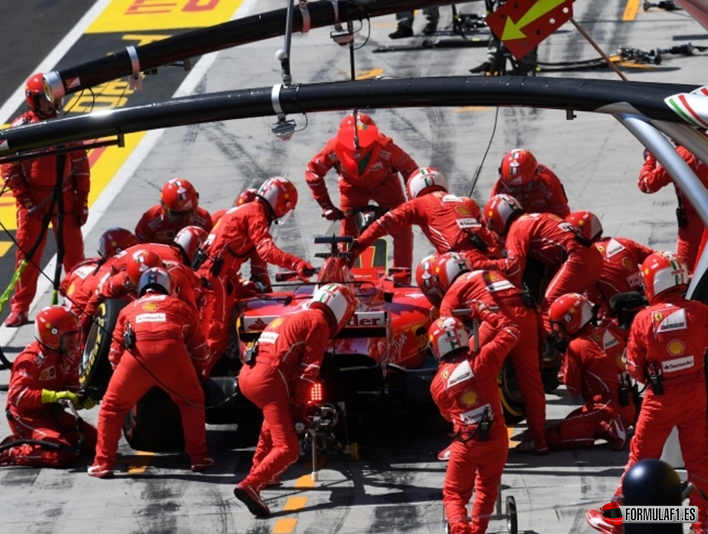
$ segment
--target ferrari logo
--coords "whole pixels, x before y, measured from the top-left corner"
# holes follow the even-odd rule
[[[159,305],[157,303],[153,302],[148,302],[142,305],[142,309],[147,312],[154,312],[158,310],[159,309]]]
[[[663,318],[663,314],[660,312],[658,312],[654,314],[654,321],[658,323],[659,321],[660,323]]]
[[[667,350],[672,356],[676,357],[682,355],[685,350],[685,343],[678,339],[670,341],[667,345]]]
[[[447,369],[443,371],[442,376],[443,380],[446,381],[449,377],[449,372]]]
[[[478,396],[475,392],[471,390],[467,390],[461,395],[460,400],[464,406],[470,407],[476,404],[478,400]]]

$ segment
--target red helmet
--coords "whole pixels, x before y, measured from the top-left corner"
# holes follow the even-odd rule
[[[181,223],[191,220],[198,206],[199,195],[192,184],[187,180],[183,178],[175,178],[168,181],[163,187],[161,193],[161,203],[165,209],[167,216],[172,222]]]
[[[511,221],[519,214],[523,214],[524,211],[519,202],[513,196],[502,194],[492,196],[486,204],[484,209],[483,218],[488,229],[502,236],[507,234]]]
[[[564,338],[568,337],[572,338],[585,326],[592,321],[595,315],[593,303],[584,295],[576,293],[568,293],[556,299],[550,307],[548,313],[551,326],[554,332]]]
[[[621,508],[617,502],[611,502],[604,505],[601,510],[601,514],[604,521],[612,525],[623,525],[623,518]]]
[[[138,239],[132,232],[126,229],[118,227],[113,227],[104,232],[99,239],[99,244],[98,253],[104,260],[112,257],[124,250],[130,247],[138,244]]]
[[[434,306],[439,307],[441,303],[443,295],[437,287],[434,281],[435,275],[435,267],[437,255],[433,254],[425,257],[421,260],[416,269],[416,281],[419,288],[422,292]]]
[[[369,154],[376,144],[379,138],[379,131],[373,120],[367,115],[362,113],[358,113],[356,122],[352,114],[346,116],[341,122],[337,135],[337,141],[335,147],[335,152],[342,166],[350,173],[354,175],[360,175],[360,163],[367,154]]]
[[[467,330],[464,325],[459,319],[452,317],[441,317],[432,323],[428,331],[428,336],[431,349],[436,359],[441,360],[452,353],[456,353],[469,349],[469,336]]]
[[[410,176],[407,183],[407,189],[410,200],[435,191],[449,191],[449,186],[446,178],[439,170],[433,167],[424,167],[419,169]]]
[[[434,272],[433,283],[443,295],[448,291],[458,276],[464,273],[472,270],[472,266],[467,258],[455,252],[449,252],[438,255],[435,263]]]
[[[251,202],[256,199],[258,193],[258,189],[250,188],[243,191],[237,198],[234,202],[234,207],[240,206]]]
[[[77,316],[63,306],[54,305],[50,305],[41,310],[36,316],[35,323],[35,338],[44,346],[54,351],[62,353],[71,353],[78,347],[80,332],[80,322]]]
[[[518,188],[531,184],[538,173],[538,165],[536,159],[532,153],[525,149],[514,149],[506,154],[503,159],[499,170],[500,178],[504,184],[511,188]]]
[[[169,296],[172,284],[171,281],[171,277],[168,271],[161,267],[153,267],[146,269],[141,275],[138,284],[138,293],[141,298],[149,289]]]
[[[336,328],[335,335],[349,322],[357,307],[357,300],[352,291],[346,285],[334,283],[319,286],[314,292],[313,296],[310,302],[310,307],[314,308],[327,309],[332,313],[336,322]]]
[[[43,117],[56,117],[57,110],[61,109],[62,105],[61,100],[48,101],[44,88],[43,73],[35,73],[27,81],[25,87],[25,100],[31,110]]]
[[[681,260],[673,252],[657,252],[649,255],[641,265],[641,274],[645,295],[651,304],[653,298],[664,292],[677,287],[686,287],[689,282],[689,273],[686,264]]]
[[[196,252],[207,238],[208,234],[207,231],[200,227],[196,226],[186,226],[177,233],[173,240],[173,244],[182,250],[187,259],[189,264],[191,264],[194,258]]]
[[[569,223],[579,230],[583,236],[591,242],[601,238],[603,230],[600,220],[590,211],[583,210],[581,211],[573,212],[565,218],[565,221]]]
[[[257,195],[263,199],[271,208],[276,219],[276,224],[283,224],[289,218],[296,206],[298,201],[298,193],[294,184],[285,178],[281,177],[273,177],[266,180],[257,191]]]
[[[144,272],[153,267],[159,267],[164,268],[164,264],[158,255],[153,251],[145,249],[141,249],[132,253],[126,263],[126,272],[128,279],[133,286],[137,289],[141,277]]]

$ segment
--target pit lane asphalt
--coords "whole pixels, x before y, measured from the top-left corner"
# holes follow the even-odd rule
[[[232,496],[232,485],[248,472],[252,446],[244,429],[209,427],[209,442],[218,465],[205,474],[191,474],[184,455],[139,455],[122,441],[116,480],[95,480],[84,474],[89,461],[83,458],[72,470],[0,468],[0,533],[198,533],[202,532],[275,533],[442,532],[441,489],[445,468],[434,456],[448,443],[444,428],[421,415],[402,422],[384,418],[372,427],[370,440],[362,445],[360,462],[328,457],[316,484],[310,483],[305,458],[286,473],[281,487],[263,492],[274,517],[258,521]],[[144,210],[157,201],[159,188],[165,180],[178,175],[192,180],[200,191],[202,205],[211,211],[226,207],[243,188],[257,185],[269,175],[283,175],[295,180],[301,195],[295,215],[284,227],[273,229],[277,243],[284,249],[307,258],[314,258],[313,236],[327,228],[303,181],[304,164],[335,131],[342,114],[309,115],[309,126],[284,144],[268,131],[275,117],[186,127],[148,134],[114,182],[127,181],[86,239],[88,254],[104,229],[116,225],[132,227]],[[569,122],[563,112],[520,108],[501,108],[493,141],[473,196],[481,203],[487,198],[503,153],[522,145],[557,172],[566,187],[572,209],[592,209],[602,220],[606,234],[629,237],[659,249],[675,249],[675,195],[668,189],[651,196],[641,194],[635,186],[644,148],[612,117],[584,114]],[[584,522],[585,509],[604,505],[612,495],[628,453],[601,447],[531,458],[511,451],[503,479],[503,494],[515,496],[519,513],[519,532],[549,534],[594,532]],[[371,112],[383,132],[390,135],[422,165],[434,164],[447,175],[454,193],[466,194],[492,134],[496,116],[493,108],[451,108],[447,109],[379,110]],[[640,11],[633,22],[621,22],[625,1],[575,1],[575,17],[606,52],[625,45],[642,49],[665,48],[690,40],[701,46],[708,34],[683,12]],[[373,54],[377,45],[391,44],[386,35],[395,29],[394,15],[373,20],[371,40],[356,56],[358,75],[409,76],[464,74],[484,59],[484,49],[442,49]],[[280,83],[280,66],[273,57],[283,40],[276,39],[219,53],[203,74],[198,66],[188,79],[199,93]],[[342,80],[349,76],[349,52],[332,43],[325,28],[293,38],[292,67],[295,82]],[[701,56],[666,59],[659,68],[625,70],[629,79],[702,84],[707,60]],[[540,61],[564,61],[597,57],[593,50],[568,23],[539,48]],[[561,419],[575,404],[563,389],[547,396],[549,421]],[[32,326],[25,326],[4,348],[11,358],[32,338]],[[617,75],[608,70],[561,74],[570,77],[614,79]],[[432,249],[416,228],[415,255],[417,260]],[[281,2],[270,0],[258,2],[256,12],[280,8]],[[492,521],[488,532],[504,532],[504,522]],[[441,28],[449,22],[449,9],[442,8]],[[85,415],[89,422],[96,422],[96,408]],[[464,9],[480,13],[481,5],[471,4]],[[9,372],[1,371],[0,384],[7,384]],[[425,21],[420,16],[415,20],[418,33]],[[334,196],[336,183],[330,176],[328,186]],[[525,427],[519,425],[513,433],[516,440]],[[301,128],[306,119],[294,116]],[[4,420],[0,436],[8,434]]]

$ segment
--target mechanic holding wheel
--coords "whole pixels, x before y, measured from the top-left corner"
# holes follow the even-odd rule
[[[64,307],[54,305],[42,309],[37,315],[35,321],[35,338],[13,362],[7,398],[6,411],[9,426],[13,433],[0,444],[0,465],[23,465],[43,467],[60,467],[73,463],[79,451],[92,454],[96,444],[97,434],[95,428],[65,412],[61,404],[69,400],[76,409],[91,408],[96,404],[91,398],[82,398],[77,392],[79,388],[78,373],[80,326],[78,318]]]
[[[264,420],[249,474],[234,489],[234,495],[246,505],[250,512],[259,517],[269,516],[270,510],[259,494],[269,482],[276,482],[280,474],[298,459],[300,452],[298,434],[306,431],[310,423],[308,419],[308,404],[311,387],[318,376],[327,344],[349,321],[356,309],[357,301],[351,290],[343,284],[325,284],[316,289],[312,298],[302,310],[276,319],[268,325],[246,357],[238,379],[239,391],[263,411]]]
[[[98,439],[94,464],[87,470],[90,477],[107,478],[112,476],[119,441],[125,415],[152,387],[159,387],[167,393],[180,410],[184,435],[185,451],[189,455],[192,471],[197,472],[209,469],[215,462],[208,456],[205,422],[205,397],[199,379],[207,360],[207,350],[203,332],[195,309],[178,298],[170,296],[171,282],[169,272],[156,266],[145,271],[140,278],[138,289],[139,298],[121,310],[114,329],[109,358],[114,369],[100,407],[98,422]]]
[[[519,339],[519,327],[502,315],[491,312],[483,303],[472,303],[472,317],[493,327],[497,335],[478,349],[471,350],[467,330],[460,320],[452,317],[442,317],[434,322],[429,329],[429,339],[433,354],[441,363],[431,385],[431,394],[443,417],[453,423],[455,433],[451,447],[450,457],[443,488],[443,504],[450,534],[483,534],[486,530],[495,506],[504,467],[508,456],[509,436],[504,420],[496,377],[504,359]],[[466,508],[474,490],[475,496],[470,522]]]
[[[352,210],[366,206],[372,200],[382,207],[393,208],[406,202],[406,195],[399,177],[399,172],[405,183],[418,168],[414,160],[390,138],[380,133],[373,119],[365,113],[348,114],[341,122],[337,135],[329,140],[323,149],[312,158],[306,167],[305,178],[314,198],[323,210],[322,216],[331,221],[342,220],[341,235],[358,237],[358,231],[354,215],[348,215]],[[413,257],[413,233],[410,225],[391,232],[394,248],[394,268],[411,268]],[[333,168],[337,170],[340,199],[340,208],[335,207],[330,198],[324,179],[328,171]]]

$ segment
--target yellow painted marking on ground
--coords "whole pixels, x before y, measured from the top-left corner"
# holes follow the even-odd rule
[[[0,257],[5,255],[8,251],[13,245],[13,243],[12,242],[8,242],[0,241]]]
[[[492,108],[484,106],[463,106],[465,107],[458,108],[454,110],[454,112],[463,113],[461,112],[476,111],[487,111],[492,109]]]
[[[87,30],[87,34],[153,30],[168,30],[205,27],[229,21],[232,16],[241,5],[244,0],[121,0],[112,2],[101,14]]]
[[[288,498],[282,511],[295,511],[303,509],[306,505],[309,497],[298,496],[296,497],[292,497]]]
[[[141,46],[153,42],[162,40],[170,37],[170,35],[162,34],[154,34],[150,35],[144,34],[127,34],[122,36],[122,40],[127,41],[134,41],[133,46]]]
[[[272,533],[275,534],[289,534],[293,532],[297,523],[298,519],[296,518],[282,518],[277,520],[273,528]]]
[[[372,26],[374,28],[385,28],[396,27],[398,23],[392,22],[390,23],[373,23]]]
[[[627,0],[627,4],[621,21],[632,21],[636,19],[637,14],[638,10],[641,0]]]
[[[384,70],[383,68],[374,69],[362,71],[356,71],[356,80],[370,79],[379,76],[383,74]]]
[[[299,477],[295,483],[294,487],[297,489],[306,489],[315,487],[315,483],[312,479],[310,474]]]
[[[137,451],[136,456],[134,456],[128,466],[127,472],[130,474],[141,474],[145,472],[150,463],[151,459],[155,454],[152,452]]]

